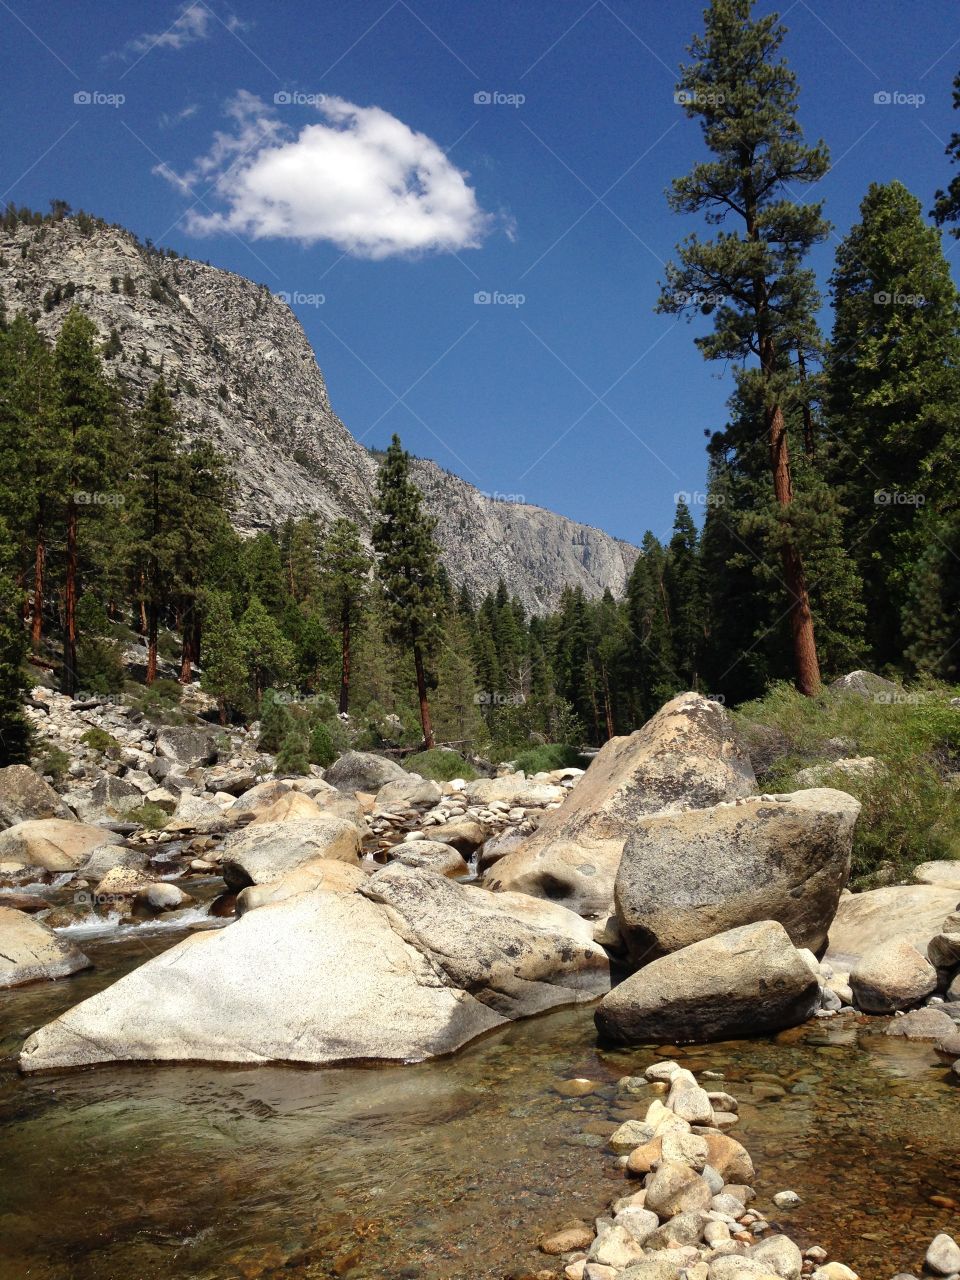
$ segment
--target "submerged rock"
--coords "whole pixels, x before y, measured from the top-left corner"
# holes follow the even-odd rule
[[[625,980],[602,999],[594,1017],[603,1039],[627,1044],[679,1041],[703,1041],[772,1032],[800,1023],[812,1015],[819,1002],[819,984],[779,923],[766,920],[721,933],[657,960]]]
[[[735,738],[730,718],[721,706],[695,693],[684,693],[668,702],[644,727],[627,737],[614,738],[607,742],[561,806],[548,814],[535,833],[516,851],[499,860],[485,876],[485,884],[494,889],[517,890],[555,901],[588,917],[611,914],[614,884],[625,840],[639,818],[654,813],[700,808],[756,792],[756,781],[748,756]]]

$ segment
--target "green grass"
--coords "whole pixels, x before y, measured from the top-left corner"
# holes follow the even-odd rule
[[[779,792],[798,790],[797,771],[814,764],[828,765],[832,756],[874,756],[881,766],[874,777],[854,778],[834,771],[825,773],[822,785],[833,786],[856,796],[863,804],[854,839],[852,882],[861,889],[910,879],[913,868],[923,861],[960,857],[960,796],[948,776],[960,770],[960,710],[948,704],[955,691],[944,687],[899,692],[891,702],[825,692],[815,699],[806,699],[787,685],[776,685],[761,699],[743,706],[733,716],[752,755],[762,791]],[[827,745],[832,737],[846,740],[841,751]]]
[[[554,743],[528,748],[511,757],[519,770],[528,775],[569,767],[584,767],[584,761],[578,749],[567,744]]]
[[[41,775],[51,776],[55,782],[60,783],[66,775],[71,763],[69,755],[60,748],[55,746],[49,746],[44,753],[35,763],[35,767]]]
[[[117,754],[120,749],[120,743],[111,735],[101,728],[93,727],[82,734],[80,741],[95,751],[105,754]]]
[[[449,781],[459,777],[467,781],[477,779],[478,774],[471,764],[455,751],[436,748],[409,756],[404,761],[404,766],[408,771],[417,773],[424,777],[438,782]]]
[[[127,820],[141,824],[146,829],[157,830],[162,829],[170,818],[170,814],[160,805],[146,800],[142,805],[127,814]]]

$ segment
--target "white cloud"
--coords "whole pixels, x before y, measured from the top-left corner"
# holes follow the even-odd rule
[[[203,0],[195,0],[184,5],[175,19],[166,29],[158,33],[145,33],[127,42],[118,56],[125,57],[142,56],[154,49],[167,49],[178,50],[184,47],[209,38],[217,21],[216,16]],[[244,29],[244,24],[231,13],[223,22],[231,33]]]
[[[306,125],[296,134],[279,119],[278,112],[251,93],[241,92],[228,106],[232,130],[215,134],[211,150],[182,175],[162,165],[155,169],[187,194],[210,189],[225,207],[219,212],[189,211],[186,227],[195,234],[229,231],[257,238],[278,238],[310,243],[326,240],[354,256],[375,259],[428,252],[448,252],[478,247],[496,220],[481,209],[464,173],[453,165],[436,142],[378,107],[361,107],[336,97],[325,98],[317,107],[325,122]]]
[[[199,104],[189,104],[177,112],[171,113],[162,113],[159,119],[159,123],[162,129],[172,127],[185,120],[192,118],[199,111]]]

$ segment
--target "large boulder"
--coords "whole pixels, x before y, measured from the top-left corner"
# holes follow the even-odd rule
[[[254,786],[243,792],[230,806],[227,812],[235,819],[243,819],[249,815],[255,817],[269,809],[276,801],[291,790],[290,782],[279,779],[270,779]]]
[[[82,821],[92,823],[102,819],[123,819],[144,803],[144,793],[134,783],[112,775],[106,774],[96,780],[92,788],[71,788],[66,797],[77,817]]]
[[[55,818],[48,818],[21,822],[0,833],[0,861],[41,868],[51,871],[73,871],[87,861],[93,851],[101,846],[120,844],[121,836],[104,828]]]
[[[443,875],[455,878],[467,875],[469,867],[460,853],[451,846],[434,841],[419,840],[405,841],[395,845],[389,851],[390,859],[409,866],[436,871]]]
[[[892,682],[869,671],[858,669],[834,680],[829,686],[829,691],[838,694],[852,695],[870,701],[882,699],[889,700],[898,692],[898,686]]]
[[[240,832],[231,833],[224,842],[221,871],[228,888],[237,891],[251,884],[261,884],[277,880],[303,863],[320,857],[342,861],[355,865],[359,862],[360,833],[354,824],[331,815],[318,812],[316,816],[304,820],[278,821],[266,823],[255,822]]]
[[[367,873],[357,866],[341,861],[324,858],[315,858],[301,864],[277,880],[248,886],[240,891],[236,900],[236,913],[238,917],[251,910],[301,894],[318,890],[336,893],[352,893],[366,881]]]
[[[196,728],[184,726],[163,727],[158,730],[155,744],[157,755],[174,763],[184,770],[215,763],[217,759],[216,732],[211,728]]]
[[[91,966],[91,962],[72,944],[56,935],[53,930],[31,916],[7,906],[0,906],[0,990],[36,981],[61,978]]]
[[[937,971],[922,953],[907,940],[895,938],[874,947],[861,958],[850,974],[850,985],[856,1006],[866,1012],[882,1014],[911,1008],[936,990],[938,979]]]
[[[355,795],[351,793],[341,792],[320,778],[303,778],[294,780],[293,789],[310,797],[323,811],[351,821],[362,828],[365,821],[363,808]]]
[[[778,920],[796,945],[821,953],[826,947],[827,933],[849,874],[854,826],[861,807],[859,802],[842,791],[816,789],[782,795],[746,798],[703,809],[641,817],[626,841],[615,885],[615,903],[621,934],[635,963],[681,949],[714,934],[760,920]]]
[[[393,863],[372,875],[360,891],[366,896],[387,906],[400,921],[395,927],[420,950],[433,956],[450,984],[483,994],[479,998],[508,1018],[518,1018],[557,1006],[591,999],[609,989],[609,962],[602,948],[574,932],[583,926],[564,909],[564,923],[559,924],[556,917],[535,919],[516,910],[513,900],[502,901],[477,886],[459,886],[440,874]]]
[[[388,782],[378,790],[374,807],[375,811],[389,812],[405,809],[412,806],[434,805],[442,799],[441,787],[434,781],[415,774],[409,774],[404,778]]]
[[[359,791],[376,793],[388,782],[407,779],[411,776],[397,763],[385,757],[366,752],[348,751],[343,754],[325,771],[324,780],[341,791],[351,793]]]
[[[72,820],[74,815],[50,785],[27,765],[18,764],[0,768],[0,828],[10,827],[25,821],[49,818]]]
[[[748,756],[735,737],[729,716],[719,704],[692,692],[672,698],[640,731],[608,741],[558,809],[549,812],[535,833],[515,852],[498,861],[485,876],[485,884],[494,889],[517,890],[553,900],[592,919],[612,912],[614,883],[626,838],[639,819],[649,814],[702,808],[756,792],[756,780]]]
[[[483,778],[467,782],[463,793],[468,803],[483,806],[496,802],[506,803],[513,807],[541,807],[564,800],[568,790],[557,784],[529,779],[522,771],[494,778]]]
[[[267,807],[261,809],[249,824],[249,828],[276,823],[312,821],[324,816],[323,810],[314,798],[295,790],[288,790]]]
[[[905,939],[924,954],[933,936],[940,933],[944,919],[953,912],[960,900],[960,890],[924,884],[893,886],[842,896],[829,933],[828,958],[837,970],[849,970],[855,961],[879,944],[896,939]]]
[[[389,866],[358,892],[307,892],[251,910],[222,930],[196,933],[34,1033],[24,1046],[20,1064],[26,1072],[121,1060],[333,1063],[370,1060],[418,1061],[455,1050],[477,1036],[514,1018],[595,997],[606,981],[606,960],[598,947],[573,944],[570,932],[512,917],[498,899],[475,888],[472,893],[433,873]]]
[[[928,862],[919,865],[914,869],[913,878],[916,883],[932,885],[950,889],[960,895],[960,859]]]
[[[718,934],[655,961],[616,986],[599,1004],[594,1018],[602,1037],[609,1042],[632,1044],[712,1040],[769,1033],[798,1024],[812,1015],[819,1002],[819,983],[780,923],[764,920]]]

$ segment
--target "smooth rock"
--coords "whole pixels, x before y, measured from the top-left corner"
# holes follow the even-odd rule
[[[912,1040],[937,1040],[956,1035],[956,1025],[947,1013],[933,1006],[913,1010],[892,1020],[886,1031],[886,1036],[903,1037]]]
[[[925,862],[917,866],[913,872],[914,883],[934,885],[960,891],[960,859]]]
[[[785,1235],[773,1235],[750,1248],[748,1255],[752,1260],[761,1262],[766,1268],[768,1273],[781,1277],[781,1280],[800,1280],[803,1259],[800,1250],[796,1244]]]
[[[669,1218],[679,1213],[709,1209],[713,1197],[708,1184],[702,1177],[687,1165],[676,1161],[662,1160],[647,1180],[645,1206],[662,1218]]]
[[[390,859],[408,866],[425,868],[453,878],[467,875],[469,871],[468,866],[461,854],[451,846],[427,839],[403,842],[392,847],[389,852]]]
[[[430,840],[452,847],[467,858],[484,843],[489,833],[489,829],[481,823],[473,819],[465,818],[425,827],[418,838]]]
[[[134,907],[156,912],[175,910],[185,906],[192,902],[193,898],[176,884],[168,882],[154,882],[143,887],[137,891],[134,900]]]
[[[321,857],[308,860],[276,880],[250,885],[240,891],[236,899],[236,913],[239,918],[250,910],[302,894],[319,890],[332,893],[351,893],[366,882],[367,875],[360,867],[341,861]]]
[[[557,901],[585,916],[596,918],[611,913],[614,883],[626,838],[639,818],[651,813],[698,808],[753,793],[757,787],[751,764],[735,737],[729,716],[720,705],[696,693],[684,693],[671,700],[642,728],[630,736],[613,738],[604,745],[577,786],[569,793],[561,806],[548,814],[535,833],[519,849],[496,862],[484,879],[490,888],[518,890]]]
[[[612,1268],[618,1271],[643,1257],[643,1249],[623,1226],[613,1225],[594,1240],[588,1252],[588,1261]]]
[[[957,891],[940,886],[924,885],[898,885],[842,896],[830,932],[827,960],[833,963],[835,970],[847,971],[853,967],[851,962],[863,956],[876,945],[896,940],[907,940],[924,954],[932,937],[941,932],[944,918],[956,908],[958,899]]]
[[[389,782],[409,780],[410,776],[398,763],[386,757],[367,752],[347,751],[325,770],[324,781],[341,791],[349,793],[362,792],[378,793],[383,786]]]
[[[642,1206],[628,1206],[616,1212],[613,1224],[626,1231],[637,1244],[645,1245],[648,1239],[659,1226],[659,1220],[656,1214]]]
[[[320,858],[341,860],[352,865],[358,864],[360,848],[360,832],[351,822],[320,812],[315,817],[305,820],[264,823],[254,822],[244,829],[230,834],[224,842],[221,869],[227,887],[236,892],[252,884],[263,884],[278,880],[301,864]]]
[[[941,932],[933,937],[928,944],[926,954],[929,961],[935,968],[952,969],[960,967],[960,932]]]
[[[621,983],[602,1000],[594,1016],[602,1037],[614,1043],[639,1044],[661,1041],[726,1039],[742,1035],[758,1035],[792,1026],[811,1016],[819,1001],[819,986],[779,923],[768,921],[747,925],[699,942],[657,960]]]
[[[51,871],[72,871],[88,860],[91,853],[100,846],[120,844],[122,837],[104,828],[55,818],[22,821],[0,833],[0,861],[38,867]]]
[[[47,925],[32,916],[0,904],[0,989],[7,989],[42,980],[58,979],[92,966],[91,961],[66,939],[58,936]]]
[[[434,781],[415,775],[408,775],[404,778],[388,782],[381,787],[376,796],[375,810],[391,811],[419,805],[434,805],[442,799],[441,787]]]
[[[894,939],[875,946],[860,959],[851,972],[850,983],[856,1006],[865,1012],[876,1013],[889,1013],[914,1006],[937,989],[937,972],[918,949],[905,939]]]
[[[170,760],[185,770],[215,763],[217,758],[216,732],[210,729],[175,726],[163,726],[158,730],[156,740],[156,752],[159,757]]]
[[[636,965],[724,931],[761,920],[778,920],[796,946],[816,951],[826,948],[827,932],[849,874],[854,826],[861,803],[840,790],[816,789],[766,797],[756,796],[703,809],[641,817],[626,840],[615,884],[616,909],[621,933]]]
[[[592,1245],[594,1238],[594,1233],[587,1225],[578,1225],[561,1229],[541,1239],[539,1247],[543,1253],[554,1256],[582,1249],[587,1249]]]
[[[960,1271],[960,1245],[950,1236],[944,1233],[939,1233],[933,1240],[927,1250],[925,1257],[925,1266],[931,1271],[940,1276],[951,1276]]]

